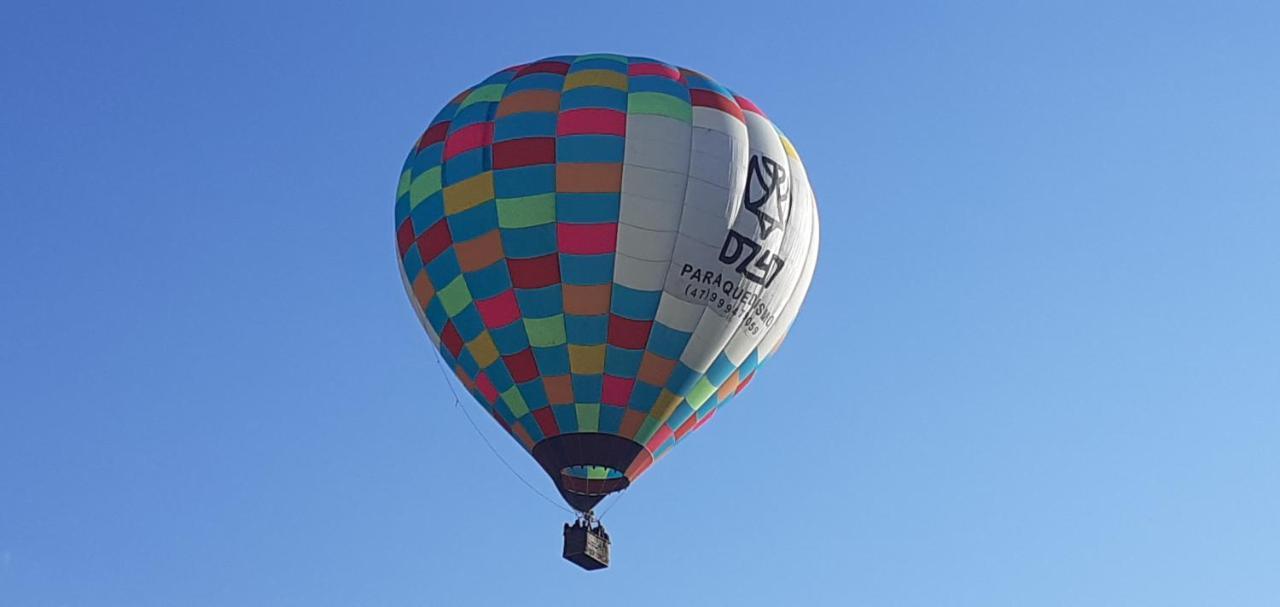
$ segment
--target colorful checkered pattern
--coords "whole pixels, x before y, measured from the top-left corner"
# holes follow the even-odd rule
[[[636,477],[748,385],[761,362],[776,348],[794,316],[794,310],[764,335],[736,348],[739,324],[715,330],[718,342],[701,361],[690,354],[713,329],[694,329],[702,310],[694,309],[690,324],[664,324],[660,308],[677,311],[690,307],[663,290],[662,279],[674,271],[671,250],[684,228],[663,230],[645,225],[654,216],[642,210],[635,227],[620,223],[625,182],[653,169],[637,164],[647,132],[627,132],[648,124],[670,125],[685,148],[699,120],[724,121],[745,132],[749,112],[764,117],[756,106],[701,74],[651,59],[600,54],[549,58],[503,70],[456,96],[436,115],[409,154],[400,178],[395,211],[396,235],[405,283],[425,326],[459,380],[502,426],[531,452],[540,441],[568,433],[603,433],[623,437],[642,445],[649,455],[624,471],[579,465],[565,473],[586,478]],[[816,219],[811,244],[803,241],[785,309],[797,307],[813,270],[802,254],[816,255]],[[677,175],[673,196],[692,196],[697,185],[689,175]],[[637,188],[635,200],[652,200],[655,205],[681,205],[682,199],[662,200]],[[656,279],[639,278],[634,267],[650,268]],[[653,245],[664,255],[645,256],[644,247]],[[787,156],[799,163],[789,142],[783,140]],[[673,210],[673,225],[683,225],[679,208]]]

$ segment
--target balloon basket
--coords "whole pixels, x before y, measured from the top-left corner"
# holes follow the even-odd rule
[[[564,524],[564,542],[563,557],[573,563],[586,570],[595,570],[608,567],[610,555],[610,540],[608,535],[600,524],[588,514],[571,525]]]

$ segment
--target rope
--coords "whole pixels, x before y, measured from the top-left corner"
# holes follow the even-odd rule
[[[624,489],[617,493],[615,498],[609,506],[603,511],[601,513],[599,516],[600,520],[619,503],[628,491]]]
[[[577,513],[560,504],[539,490],[522,475],[508,462],[483,433],[467,411],[465,406],[461,403],[461,398],[454,387],[449,374],[446,370],[439,354],[437,353],[435,360],[445,382],[453,396],[455,408],[460,411],[469,424],[481,439],[485,445],[503,465],[509,471],[523,484],[549,504],[559,509],[575,515]]]

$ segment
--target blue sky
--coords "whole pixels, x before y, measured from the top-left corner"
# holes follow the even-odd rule
[[[1280,163],[1280,10],[1267,3],[766,3],[660,2],[585,8],[587,3],[210,3],[205,5],[69,3],[44,7],[18,3],[0,10],[0,536],[0,604],[8,606],[548,605],[571,599],[619,605],[1275,605],[1280,589]],[[648,55],[701,70],[753,98],[784,128],[805,159],[824,220],[821,259],[807,305],[781,353],[722,415],[652,469],[605,517],[615,540],[613,568],[588,575],[558,558],[561,512],[542,501],[502,468],[454,407],[396,275],[391,212],[400,163],[413,139],[452,94],[504,66],[552,54],[594,51]],[[516,467],[549,493],[551,485],[498,428],[484,430]]]

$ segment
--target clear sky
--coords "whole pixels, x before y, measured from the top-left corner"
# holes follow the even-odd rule
[[[278,2],[6,4],[0,14],[0,606],[43,606],[860,605],[1268,606],[1280,602],[1280,9],[1270,2],[719,3],[689,2]],[[651,471],[605,516],[615,541],[613,568],[588,574],[560,559],[560,524],[568,518],[511,477],[454,407],[398,280],[391,213],[400,164],[414,138],[449,97],[501,67],[549,55],[596,50],[651,56],[696,68],[753,98],[788,134],[806,161],[824,222],[821,259],[807,303],[785,347],[741,397]],[[498,448],[545,493],[552,487],[512,440],[478,416]]]

